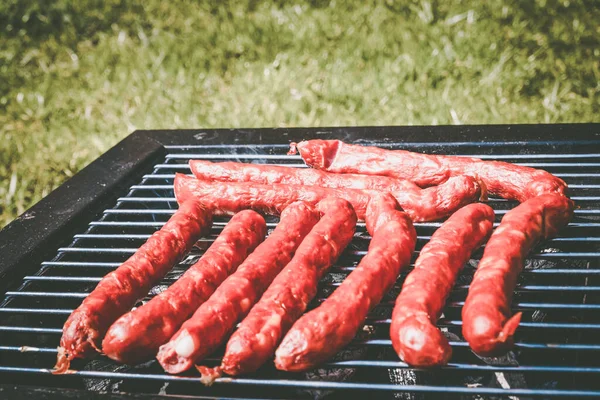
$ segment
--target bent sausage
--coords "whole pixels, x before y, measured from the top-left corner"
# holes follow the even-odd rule
[[[353,238],[356,222],[356,215],[350,204],[342,199],[329,198],[318,204],[319,209],[323,214],[322,218],[302,243],[293,259],[274,280],[260,300],[252,309],[228,342],[221,366],[224,372],[231,375],[238,375],[256,370],[272,356],[284,334],[306,309],[308,304],[316,294],[318,281],[337,259]]]
[[[410,219],[406,214],[400,211],[397,203],[390,194],[373,197],[368,207],[367,220],[372,238],[368,251],[357,267],[327,299],[320,306],[301,317],[292,327],[282,341],[275,354],[275,365],[279,370],[298,371],[311,369],[337,353],[352,340],[363,323],[369,311],[380,302],[383,297],[392,287],[401,271],[409,265],[416,242],[416,232]]]
[[[146,295],[154,283],[161,279],[192,247],[196,241],[210,229],[212,222],[211,214],[195,200],[181,203],[180,207],[161,229],[153,234],[130,258],[114,271],[105,276],[77,309],[69,317],[64,325],[55,372],[60,373],[68,369],[70,360],[87,356],[99,350],[100,343],[106,331],[114,321],[130,309],[138,299]]]
[[[435,231],[430,240],[421,250],[413,271],[409,273],[404,282],[393,311],[390,332],[393,347],[403,361],[414,367],[432,367],[446,364],[451,356],[452,350],[445,336],[436,328],[435,324],[440,316],[446,300],[460,272],[469,259],[472,252],[481,246],[489,237],[492,231],[494,219],[494,213],[491,207],[480,203],[465,206],[454,214]]]
[[[136,364],[153,358],[161,345],[167,342],[179,328],[216,289],[237,268],[265,237],[266,231],[266,222],[260,214],[250,210],[245,210],[233,216],[217,238],[200,259],[185,272],[173,285],[144,305],[120,317],[109,329],[102,343],[102,350],[109,358],[123,363]]]
[[[319,219],[319,213],[313,206],[299,202],[291,205],[283,211],[280,222],[268,238],[238,267],[237,271],[228,277],[211,296],[181,327],[169,342],[160,347],[157,358],[163,368],[170,373],[179,373],[192,367],[195,361],[204,358],[215,350],[235,327],[236,323],[246,315],[275,277],[292,258],[297,248]]]
[[[337,189],[298,185],[294,186],[279,184],[266,185],[260,184],[213,182],[202,181],[182,174],[176,174],[174,184],[175,196],[180,203],[190,199],[199,200],[208,207],[215,210],[217,214],[230,214],[245,209],[250,209],[267,214],[277,215],[290,204],[297,201],[301,201],[314,205],[328,197],[335,197],[343,199],[351,203],[354,208],[359,219],[364,219],[365,212],[371,195],[380,192],[374,191],[351,189]]]
[[[462,311],[463,327],[463,335],[475,352],[483,356],[491,356],[500,354],[512,346],[514,333],[520,321],[521,313],[511,316],[510,306],[513,293],[526,256],[538,241],[555,236],[559,230],[568,224],[573,214],[573,202],[564,196],[555,194],[547,194],[530,199],[511,210],[506,214],[486,245],[483,256],[475,273]]]
[[[416,222],[424,222],[437,220],[447,216],[463,206],[476,201],[481,197],[485,197],[485,193],[475,178],[468,176],[459,176],[451,178],[438,186],[422,189],[410,181],[387,177],[352,174],[335,174],[311,168],[295,168],[282,166],[227,162],[214,163],[209,161],[197,160],[191,160],[189,164],[194,175],[199,179],[208,181],[243,182],[271,185],[275,184],[315,186],[330,188],[364,189],[391,192],[395,196],[403,210]]]
[[[565,194],[567,187],[564,181],[545,171],[498,161],[485,161],[475,158],[452,156],[429,155],[401,150],[389,150],[373,147],[347,144],[338,140],[311,140],[301,142],[295,145],[307,165],[326,171],[340,173],[354,173],[370,175],[381,175],[410,180],[420,186],[430,186],[443,182],[452,176],[465,175],[472,176],[484,182],[489,193],[521,202],[544,193],[554,193]]]

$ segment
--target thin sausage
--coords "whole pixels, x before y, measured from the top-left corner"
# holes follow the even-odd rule
[[[462,331],[465,338],[475,352],[483,356],[493,356],[503,353],[512,345],[514,333],[520,321],[521,312],[512,316],[510,307],[513,293],[526,256],[539,241],[555,236],[559,230],[566,226],[572,217],[574,205],[572,201],[560,194],[546,194],[526,201],[508,212],[503,218],[499,227],[495,230],[485,248],[483,255],[470,286],[465,304],[462,311],[463,326]]]
[[[202,359],[211,353],[224,342],[227,336],[235,327],[236,323],[246,315],[275,277],[291,259],[302,241],[318,221],[319,213],[314,207],[305,203],[298,202],[292,204],[283,211],[280,222],[268,238],[238,267],[237,271],[228,277],[211,296],[181,327],[169,342],[160,347],[157,358],[163,368],[170,373],[179,373],[191,368],[196,360]]]
[[[354,173],[370,175],[380,175],[409,180],[422,187],[438,184],[453,176],[465,175],[477,178],[484,182],[489,193],[521,202],[541,194],[550,193],[566,194],[567,187],[564,181],[545,171],[498,161],[485,161],[475,158],[452,156],[429,155],[401,150],[388,150],[376,147],[353,145],[336,140],[310,140],[301,142],[295,145],[307,165],[326,171],[340,173]]]
[[[112,323],[132,307],[138,299],[146,295],[154,283],[160,280],[192,247],[196,241],[210,229],[212,222],[211,214],[195,200],[181,203],[179,208],[163,227],[152,235],[130,258],[114,271],[105,276],[91,293],[85,298],[83,302],[69,317],[64,325],[55,372],[60,373],[67,371],[71,360],[88,356],[99,350],[101,340]]]
[[[214,163],[209,161],[199,160],[191,160],[189,164],[194,175],[201,180],[231,182],[241,183],[245,182],[268,185],[281,184],[292,186],[300,185],[339,189],[345,188],[391,192],[396,198],[405,212],[416,222],[422,222],[438,220],[451,214],[458,209],[465,205],[476,201],[481,197],[485,197],[485,192],[475,178],[468,176],[461,176],[453,177],[438,186],[422,189],[410,181],[382,176],[376,176],[352,174],[335,174],[311,168],[296,168],[272,165],[229,162]]]
[[[279,215],[281,211],[294,202],[301,201],[314,205],[328,197],[334,197],[341,198],[351,203],[354,208],[359,219],[364,219],[365,212],[371,195],[380,192],[374,191],[351,189],[336,189],[313,186],[274,184],[270,185],[241,183],[219,182],[206,182],[181,174],[176,174],[174,182],[175,195],[179,203],[192,199],[198,199],[209,208],[214,209],[217,214],[225,215],[237,212],[244,209],[251,209],[266,214]]]
[[[292,327],[282,341],[275,354],[275,365],[279,370],[298,371],[311,369],[337,353],[353,339],[365,320],[369,311],[380,302],[383,297],[393,286],[401,271],[409,265],[416,242],[416,232],[409,217],[399,209],[398,204],[390,194],[373,197],[368,206],[367,219],[372,239],[367,253],[357,267],[327,299],[320,306],[301,317]]]
[[[179,328],[216,289],[237,268],[265,237],[266,231],[266,222],[260,214],[250,210],[246,210],[234,215],[217,238],[200,259],[185,272],[173,285],[144,305],[120,317],[109,329],[102,343],[102,350],[108,357],[121,363],[136,364],[153,358],[161,345],[167,342]]]
[[[319,222],[301,244],[292,260],[275,279],[261,298],[231,337],[227,344],[221,367],[222,371],[231,375],[237,375],[254,371],[272,357],[280,341],[291,326],[304,312],[308,304],[316,294],[318,281],[336,260],[352,239],[356,224],[356,215],[350,204],[342,199],[329,198],[321,202],[318,206],[323,215]]]
[[[420,191],[419,187],[411,181],[381,176],[374,176],[354,174],[336,174],[310,168],[296,168],[284,166],[264,164],[256,164],[232,162],[214,162],[202,160],[191,160],[189,164],[192,172],[199,180],[234,182],[248,182],[271,185],[276,184],[317,186],[333,188],[367,189],[392,192],[397,191]]]
[[[404,282],[401,292],[397,298],[393,312],[390,333],[393,347],[403,361],[414,367],[430,367],[444,365],[450,360],[452,350],[445,336],[436,328],[435,324],[440,316],[447,298],[460,272],[469,259],[473,251],[480,247],[489,237],[492,231],[494,219],[493,208],[480,203],[465,206],[454,214],[435,231],[430,240],[421,250],[413,271],[409,273]]]

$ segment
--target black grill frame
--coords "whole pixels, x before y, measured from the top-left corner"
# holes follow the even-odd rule
[[[158,161],[167,157],[172,146],[191,145],[204,145],[226,148],[231,145],[286,145],[291,141],[314,138],[335,138],[356,143],[385,145],[400,142],[405,149],[429,153],[451,154],[457,149],[465,147],[477,149],[477,154],[486,157],[533,158],[537,152],[560,154],[579,152],[600,147],[600,124],[566,124],[558,125],[439,126],[433,127],[370,127],[251,129],[218,130],[136,131],[30,209],[0,232],[0,292],[5,295],[21,279],[36,272],[43,260],[50,259],[58,250],[63,251],[78,232],[83,232],[90,221],[102,215],[103,210],[114,203],[148,172]],[[35,392],[49,396],[65,394],[61,388],[44,387]],[[591,260],[597,265],[600,252],[582,252],[579,258]],[[514,394],[544,396],[543,392],[533,390]],[[90,392],[70,391],[76,397],[89,398]],[[9,391],[13,387],[2,383],[0,390]],[[25,393],[26,386],[19,386],[15,391]],[[142,398],[156,398],[156,395],[136,395]],[[534,159],[537,165],[543,165],[543,159]],[[593,212],[590,220],[600,222]],[[278,155],[284,153],[284,146],[280,146]],[[585,181],[578,189],[585,190]],[[107,393],[106,398],[114,396]]]

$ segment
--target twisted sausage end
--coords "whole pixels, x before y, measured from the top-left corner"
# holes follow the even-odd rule
[[[463,335],[468,342],[472,350],[479,355],[489,357],[502,355],[508,351],[514,344],[514,334],[520,322],[522,314],[519,312],[511,317],[500,327],[484,315],[475,318],[470,320],[466,318],[463,328]]]

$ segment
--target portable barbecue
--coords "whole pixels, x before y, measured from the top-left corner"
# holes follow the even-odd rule
[[[137,131],[115,146],[0,232],[0,287],[4,297],[0,307],[0,396],[15,398],[55,398],[68,395],[77,398],[122,398],[120,393],[137,394],[134,398],[157,399],[164,395],[241,398],[343,398],[357,396],[410,399],[453,396],[457,398],[600,397],[600,289],[600,124],[475,126],[222,130]],[[528,259],[513,300],[513,309],[524,311],[514,350],[500,359],[475,357],[460,335],[460,312],[480,252],[476,254],[458,280],[438,325],[446,331],[455,352],[449,366],[429,371],[414,369],[399,361],[391,347],[388,333],[392,303],[406,274],[401,275],[397,286],[370,315],[364,330],[347,349],[316,371],[302,374],[282,373],[269,364],[253,375],[233,379],[223,378],[206,388],[194,373],[175,377],[164,373],[155,361],[134,367],[119,365],[103,357],[92,360],[78,360],[71,364],[76,373],[58,376],[50,374],[64,321],[106,273],[116,268],[168,219],[177,207],[172,188],[174,172],[190,173],[187,162],[191,159],[264,163],[304,167],[300,157],[286,155],[289,142],[312,138],[335,138],[354,143],[429,153],[467,155],[492,160],[501,160],[548,170],[567,182],[577,206],[573,222],[555,239],[542,244]],[[316,305],[337,286],[367,251],[364,223],[357,230],[356,239],[322,283]],[[216,219],[211,236],[200,241],[192,252],[148,296],[161,292],[199,257],[226,223],[226,219]],[[440,223],[418,223],[419,250]],[[489,199],[499,218],[517,203],[499,199]],[[216,365],[219,361],[219,352],[208,361]],[[278,221],[270,218],[271,228]]]

